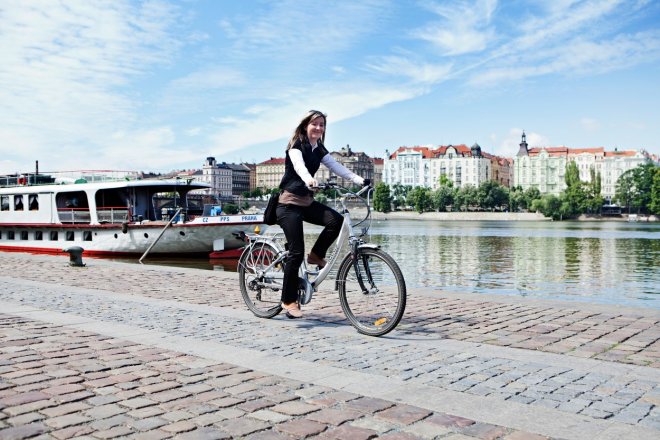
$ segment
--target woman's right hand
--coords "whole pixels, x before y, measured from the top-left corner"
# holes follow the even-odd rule
[[[316,179],[312,178],[306,182],[307,186],[311,188],[318,187],[318,182]]]

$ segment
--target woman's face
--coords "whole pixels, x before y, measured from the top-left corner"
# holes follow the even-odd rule
[[[321,116],[317,116],[317,117],[311,120],[307,127],[307,136],[309,140],[312,145],[316,144],[318,140],[322,138],[325,130],[325,118]]]

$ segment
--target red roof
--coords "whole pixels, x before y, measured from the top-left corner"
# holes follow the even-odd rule
[[[271,157],[269,160],[262,162],[258,165],[280,165],[285,163],[285,158],[275,158]]]
[[[423,158],[432,158],[434,157],[431,151],[428,147],[422,147],[418,146],[412,147],[407,147],[404,146],[400,147],[393,153],[389,156],[390,159],[394,159],[397,157],[397,153],[406,151],[407,150],[411,150],[416,151],[422,153]]]
[[[605,156],[624,156],[628,157],[631,156],[635,156],[637,153],[637,151],[632,150],[628,150],[626,151],[619,151],[605,152]]]
[[[434,157],[435,157],[446,154],[446,150],[450,147],[453,147],[456,151],[465,156],[470,156],[471,154],[471,149],[464,144],[459,144],[461,145],[455,145],[439,146],[436,150],[432,151],[434,152]]]

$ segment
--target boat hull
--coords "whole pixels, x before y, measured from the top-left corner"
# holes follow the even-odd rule
[[[250,215],[248,216],[235,216],[203,217],[189,223],[173,224],[166,228],[166,224],[147,223],[122,225],[114,224],[102,225],[0,224],[0,250],[34,252],[60,254],[68,247],[78,246],[84,249],[85,255],[141,255],[155,243],[148,255],[172,256],[191,255],[207,255],[214,251],[237,249],[246,244],[232,234],[239,231],[253,233],[256,227],[263,231],[267,226],[262,223],[261,216]]]

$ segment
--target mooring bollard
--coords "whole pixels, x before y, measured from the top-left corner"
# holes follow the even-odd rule
[[[70,254],[70,258],[69,265],[76,267],[84,267],[85,265],[82,260],[82,255],[85,250],[81,247],[77,246],[73,246],[62,250]]]

